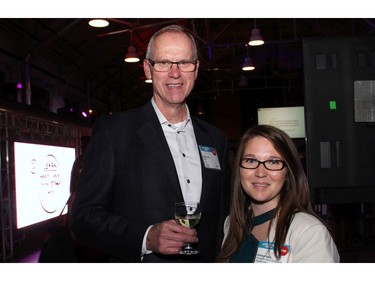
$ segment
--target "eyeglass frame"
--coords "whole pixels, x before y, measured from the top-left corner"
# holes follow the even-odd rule
[[[167,60],[163,60],[155,61],[150,59],[146,59],[156,72],[167,72],[171,70],[174,63],[175,64],[176,64],[178,69],[182,72],[189,73],[189,72],[193,72],[195,71],[197,66],[197,61],[199,60],[191,61],[183,60],[175,62],[174,62]],[[168,70],[164,71],[156,70],[154,66],[155,64],[156,63],[170,63],[170,66]],[[180,64],[182,64],[183,63],[190,63],[194,65],[194,69],[190,71],[187,71],[180,69]]]
[[[284,169],[287,165],[285,161],[284,160],[276,159],[261,161],[258,160],[253,158],[243,157],[241,159],[240,157],[240,162],[239,164],[241,168],[253,170],[257,169],[260,165],[261,163],[265,168],[266,169],[270,171],[280,171]],[[267,168],[267,167],[265,163],[269,162],[267,163],[274,162],[272,161],[277,161],[282,163],[282,167],[279,169],[271,169]],[[252,168],[244,167],[242,164],[243,160],[246,160],[244,159],[256,161],[258,164],[256,167]]]

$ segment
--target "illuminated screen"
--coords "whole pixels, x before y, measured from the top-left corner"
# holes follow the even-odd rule
[[[305,138],[305,131],[304,106],[297,106],[295,107],[286,107],[264,108],[259,108],[257,113],[258,117],[258,124],[262,124],[271,125],[276,127],[284,131],[292,138]]]
[[[17,229],[53,218],[58,217],[59,215],[67,213],[66,203],[70,195],[70,183],[71,171],[75,158],[75,148],[34,144],[28,143],[14,142],[15,173],[16,214],[17,220]]]

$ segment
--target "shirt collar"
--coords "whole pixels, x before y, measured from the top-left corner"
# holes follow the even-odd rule
[[[191,121],[191,119],[189,109],[187,105],[185,103],[185,105],[187,116],[186,120],[181,123],[179,127],[177,127],[173,124],[170,123],[161,112],[157,105],[156,104],[153,97],[152,96],[151,102],[154,109],[156,113],[158,118],[161,125],[166,125],[175,129],[184,130],[184,129]]]

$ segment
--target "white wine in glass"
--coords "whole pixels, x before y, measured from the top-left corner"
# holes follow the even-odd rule
[[[199,223],[201,216],[201,210],[199,202],[175,202],[175,210],[174,214],[176,222],[180,225],[186,227],[193,228]],[[200,252],[198,248],[194,247],[191,243],[187,243],[181,250],[178,254],[187,255],[192,255],[197,254]]]

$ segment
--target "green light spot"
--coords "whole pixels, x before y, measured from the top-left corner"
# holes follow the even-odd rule
[[[329,106],[330,110],[336,110],[337,109],[336,105],[336,101],[329,101]]]

